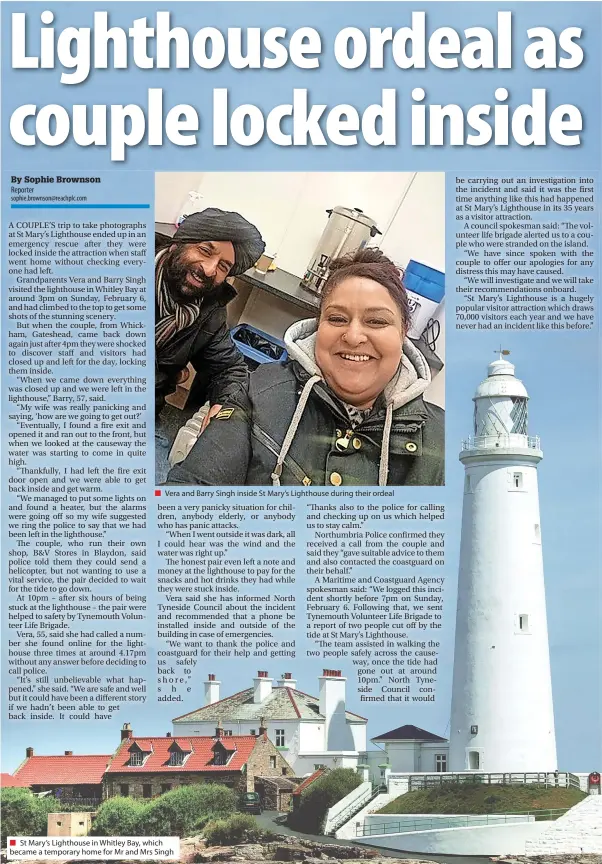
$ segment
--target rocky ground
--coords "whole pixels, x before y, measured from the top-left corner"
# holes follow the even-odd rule
[[[433,864],[433,860],[381,857],[377,850],[359,846],[320,843],[283,835],[276,835],[268,842],[230,846],[208,847],[201,835],[181,840],[179,864],[220,864],[224,862],[231,864],[265,864],[283,862],[297,862],[301,864],[365,864]],[[602,864],[602,855],[583,854],[579,855],[515,856],[491,858],[491,861],[506,864]],[[35,859],[38,864],[76,864],[72,859]],[[111,864],[143,864],[130,861],[112,861]],[[86,864],[107,864],[103,859],[93,861],[87,860]],[[6,850],[2,850],[1,862],[6,862]],[[148,860],[145,864],[157,864]],[[450,864],[454,861],[451,855]]]
[[[207,847],[202,837],[188,839],[181,841],[181,850],[180,861],[198,864],[212,864],[212,862],[230,862],[230,864],[253,864],[257,862],[302,862],[302,864],[327,864],[332,861],[341,864],[361,864],[365,862],[372,864],[393,864],[400,859],[380,857],[378,851],[359,846],[320,843],[289,836],[275,835],[272,841],[253,844],[244,844],[228,847]],[[419,859],[404,859],[403,864],[433,864]]]
[[[565,854],[563,855],[548,855],[526,856],[511,856],[491,858],[495,862],[507,862],[507,864],[602,864],[602,855],[594,854],[578,854],[573,855]]]

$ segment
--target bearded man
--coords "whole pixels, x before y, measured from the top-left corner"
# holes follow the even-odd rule
[[[188,216],[180,225],[170,241],[160,235],[156,244],[155,271],[155,406],[157,415],[165,405],[165,396],[175,391],[177,384],[186,378],[186,365],[191,362],[205,388],[204,396],[212,403],[207,420],[218,413],[222,404],[242,386],[247,387],[248,370],[243,357],[232,341],[226,319],[226,305],[236,296],[236,292],[226,280],[228,276],[240,275],[256,263],[266,247],[257,228],[237,213],[211,208]]]

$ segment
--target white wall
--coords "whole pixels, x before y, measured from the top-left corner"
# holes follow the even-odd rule
[[[440,173],[422,173],[413,174],[413,180],[394,220],[380,243],[380,248],[390,257],[402,266],[406,266],[408,260],[413,259],[439,270],[445,273],[445,192],[444,175]]]
[[[543,822],[530,822],[518,824],[495,825],[473,828],[455,828],[373,836],[355,839],[356,843],[366,843],[373,846],[410,852],[444,855],[476,855],[485,856],[524,855],[527,841],[534,840],[545,831],[549,823]]]
[[[444,173],[376,172],[330,172],[326,173],[278,172],[228,172],[188,173],[156,173],[155,218],[159,221],[173,221],[179,213],[190,189],[201,192],[203,206],[235,210],[258,226],[266,243],[266,251],[277,255],[278,267],[302,277],[327,222],[326,210],[335,206],[358,207],[375,220],[383,235],[373,241],[400,266],[405,267],[411,258],[443,271],[445,267]]]
[[[412,813],[404,814],[397,814],[372,812],[364,816],[364,825],[376,832],[377,827],[383,829],[382,834],[386,833],[383,826],[387,826],[387,831],[391,831],[399,825],[399,832],[413,832],[425,828],[430,828],[432,823],[433,830],[441,830],[454,827],[467,827],[467,823],[473,823],[469,827],[485,827],[489,824],[526,823],[535,821],[534,817],[529,815],[495,814],[480,815],[464,814],[416,814]]]
[[[389,742],[385,745],[392,772],[422,772],[420,757],[420,744],[416,742],[407,741],[409,742]]]
[[[359,722],[357,723],[348,723],[351,730],[355,750],[361,751],[365,750],[367,743],[367,722]]]
[[[445,743],[441,744],[424,742],[422,745],[421,750],[421,772],[428,772],[437,773],[436,766],[436,755],[443,754],[447,755],[447,765],[449,771],[449,745]]]
[[[196,191],[203,181],[203,173],[197,172],[160,172],[155,174],[155,221],[174,223],[180,214],[188,195],[188,191]]]
[[[289,753],[293,755],[299,750],[299,720],[290,720],[286,721],[270,721],[265,723],[269,739],[275,744],[276,738],[275,729],[285,729],[285,747],[289,749],[281,751],[284,757],[289,762]],[[185,722],[177,721],[172,724],[173,728],[172,734],[177,737],[190,736],[214,736],[217,723],[213,721],[209,722]],[[225,732],[231,731],[233,735],[250,735],[253,728],[258,735],[260,720],[246,720],[242,722],[229,722],[225,719],[222,724]]]
[[[319,752],[307,753],[301,752],[297,757],[294,763],[293,767],[297,776],[304,776],[314,772],[316,765],[320,764],[330,769],[343,768],[347,768],[356,769],[359,761],[357,754],[351,753],[327,753]]]
[[[301,724],[300,729],[300,741],[299,752],[315,753],[324,751],[324,725],[322,722],[318,723],[312,722],[306,722]]]
[[[554,822],[543,823],[546,827],[546,831],[541,835],[528,841],[526,851],[527,855],[559,855],[602,854],[602,796],[597,795],[589,797],[571,809],[563,816]]]

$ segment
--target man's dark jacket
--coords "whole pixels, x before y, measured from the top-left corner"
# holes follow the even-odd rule
[[[159,414],[165,403],[165,396],[175,391],[177,375],[190,362],[197,372],[194,391],[199,393],[201,403],[207,399],[213,404],[223,404],[239,389],[248,387],[248,368],[241,354],[232,341],[226,319],[226,306],[236,296],[236,292],[229,283],[225,282],[204,298],[198,318],[191,326],[179,332],[155,357],[155,413]],[[156,234],[155,243],[156,252],[167,245],[165,236]],[[155,316],[159,314],[155,304]]]
[[[259,367],[251,376],[249,390],[239,389],[200,437],[186,459],[171,470],[167,483],[193,485],[272,485],[271,474],[308,373],[296,361],[285,364],[269,363]],[[384,400],[379,399],[369,417],[352,430],[345,408],[322,381],[314,386],[303,413],[279,479],[282,485],[334,485],[377,486],[385,415]],[[440,408],[424,401],[421,395],[394,411],[390,437],[388,485],[434,486],[444,484],[444,413]]]

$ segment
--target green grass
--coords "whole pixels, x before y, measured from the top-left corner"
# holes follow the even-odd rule
[[[516,813],[537,810],[560,809],[568,809],[586,797],[585,793],[573,788],[551,787],[536,785],[506,786],[494,784],[450,784],[440,787],[410,792],[395,799],[378,812],[382,814],[465,814]]]

